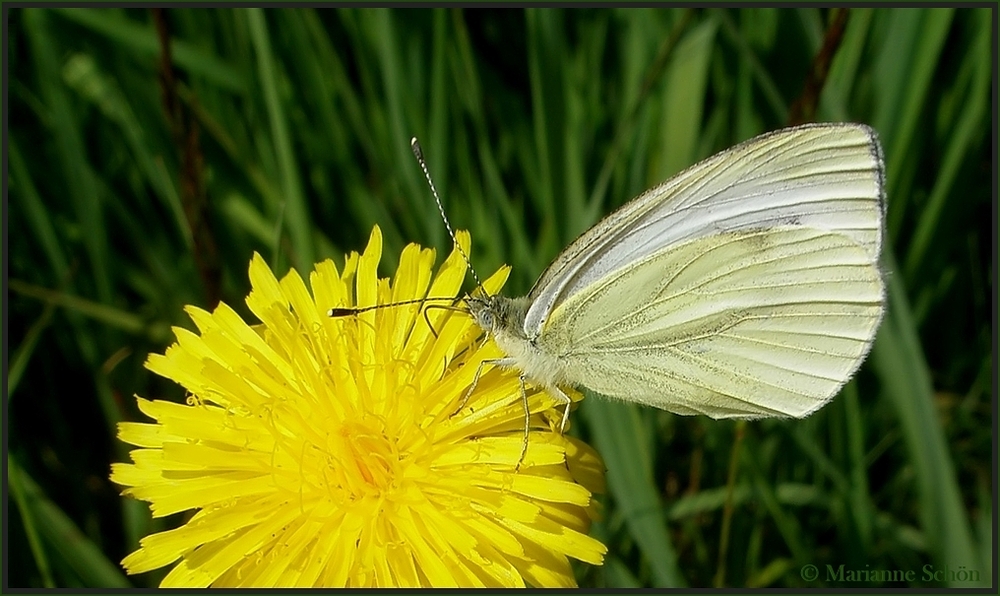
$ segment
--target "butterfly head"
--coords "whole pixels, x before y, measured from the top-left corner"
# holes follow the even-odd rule
[[[524,337],[523,324],[527,303],[525,299],[513,299],[502,296],[473,296],[466,299],[466,304],[469,312],[479,327],[493,337],[500,337],[512,334]]]

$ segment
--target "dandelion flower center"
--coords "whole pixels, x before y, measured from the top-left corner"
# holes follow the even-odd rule
[[[395,488],[403,475],[402,470],[407,464],[402,458],[395,441],[387,437],[383,427],[366,421],[359,421],[343,424],[335,434],[328,448],[331,456],[331,470],[336,472],[337,487],[344,486],[352,499],[368,496],[381,496]],[[351,483],[355,479],[360,479],[364,482]]]

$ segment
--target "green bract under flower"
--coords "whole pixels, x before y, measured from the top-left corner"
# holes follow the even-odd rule
[[[187,405],[139,398],[139,408],[156,423],[121,423],[119,438],[140,448],[131,451],[132,464],[113,464],[112,480],[126,487],[123,494],[150,502],[154,517],[192,510],[194,515],[180,528],[143,537],[140,548],[122,562],[130,574],[174,564],[162,586],[574,586],[568,557],[600,565],[607,548],[586,534],[597,506],[591,494],[603,490],[603,464],[590,446],[555,431],[561,414],[553,397],[528,386],[532,430],[525,460],[515,473],[522,446],[523,412],[517,375],[487,366],[464,410],[455,413],[481,362],[501,355],[466,314],[441,308],[424,311],[420,304],[386,307],[346,317],[326,317],[330,307],[370,306],[427,297],[457,297],[465,277],[466,263],[455,250],[434,276],[434,251],[411,245],[405,248],[393,280],[377,278],[382,242],[377,226],[363,255],[351,253],[342,272],[330,260],[319,264],[309,278],[312,293],[294,270],[279,281],[258,254],[250,264],[251,291],[246,304],[262,323],[251,327],[224,303],[211,313],[190,306],[187,310],[200,333],[175,328],[177,343],[147,361],[147,368],[182,385],[190,394]],[[509,270],[503,268],[483,284],[490,294],[500,290]],[[459,242],[468,251],[469,235],[460,233]]]

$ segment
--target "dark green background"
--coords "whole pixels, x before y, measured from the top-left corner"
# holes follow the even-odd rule
[[[165,112],[160,45],[151,11],[144,9],[18,9],[8,11],[8,201],[7,392],[9,586],[110,586],[155,584],[163,573],[125,578],[117,565],[144,534],[178,524],[180,519],[150,521],[145,504],[122,499],[107,478],[110,463],[128,457],[114,436],[117,421],[139,419],[132,395],[182,400],[182,389],[142,369],[146,355],[169,345],[171,324],[192,328],[181,306],[207,306],[216,294],[243,314],[250,254],[259,250],[279,273],[362,248],[375,222],[386,234],[385,275],[407,241],[449,250],[449,240],[407,143],[418,135],[453,224],[473,231],[474,262],[481,274],[512,263],[508,293],[523,292],[561,248],[604,213],[693,162],[756,134],[786,125],[836,12],[802,9],[281,10],[171,9],[163,13],[171,43],[177,113],[198,136],[177,135]],[[890,307],[871,356],[853,384],[821,412],[803,421],[715,422],[589,398],[574,415],[574,430],[601,450],[609,469],[605,518],[593,530],[611,549],[604,567],[576,567],[583,586],[878,586],[827,579],[825,568],[918,570],[915,585],[971,584],[921,580],[922,567],[976,570],[988,585],[995,562],[991,494],[994,483],[991,313],[995,310],[991,135],[995,14],[986,9],[942,9],[852,9],[812,120],[868,122],[880,133],[886,153],[889,239],[884,257]],[[802,567],[811,564],[821,569],[816,581],[803,580]]]

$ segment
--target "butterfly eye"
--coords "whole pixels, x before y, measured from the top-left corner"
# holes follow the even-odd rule
[[[493,313],[490,309],[481,311],[479,316],[480,320],[480,326],[486,329],[493,329],[495,322],[495,318]]]

